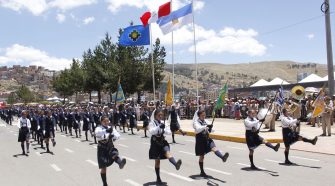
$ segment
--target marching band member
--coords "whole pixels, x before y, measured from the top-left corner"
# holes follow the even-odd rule
[[[172,133],[172,137],[173,143],[177,143],[175,141],[175,132],[180,131],[180,132],[183,136],[186,135],[186,131],[185,133],[180,127],[180,119],[178,114],[176,110],[176,107],[173,103],[171,110],[169,112],[168,122],[170,125],[170,129]]]
[[[300,125],[300,121],[289,116],[289,114],[287,110],[285,109],[284,108],[282,112],[283,114],[282,118],[281,116],[282,128],[283,139],[285,146],[285,153],[284,151],[285,157],[285,164],[292,164],[292,162],[290,162],[288,157],[289,153],[290,146],[296,142],[299,141],[308,142],[314,145],[316,144],[318,138],[316,137],[313,139],[308,139],[303,137],[299,135],[299,133],[295,131],[295,128],[299,126]]]
[[[321,136],[326,136],[326,135],[328,131],[328,136],[331,136],[331,120],[333,109],[333,103],[330,98],[331,97],[326,96],[325,99],[325,110],[322,114],[322,128],[323,132]]]
[[[248,117],[244,120],[244,124],[246,129],[246,139],[247,145],[249,149],[249,158],[251,165],[251,169],[257,170],[258,169],[254,164],[253,159],[253,155],[254,151],[259,145],[264,144],[268,147],[273,149],[273,150],[277,152],[280,146],[280,145],[278,142],[276,146],[274,146],[265,140],[260,136],[259,137],[258,132],[260,125],[260,121],[255,118],[256,114],[255,110],[252,110],[248,111]]]
[[[19,118],[17,125],[19,129],[18,143],[19,142],[21,142],[22,154],[24,155],[28,155],[25,153],[24,142],[26,142],[26,145],[27,153],[29,153],[29,143],[30,131],[31,125],[30,121],[27,117],[27,112],[25,111],[22,112],[22,116],[23,117]]]
[[[171,134],[171,132],[168,127],[166,127],[164,123],[161,122],[162,117],[163,119],[163,114],[162,110],[158,109],[153,112],[151,117],[151,121],[149,125],[149,132],[152,136],[151,137],[149,155],[149,159],[154,159],[155,161],[155,169],[157,180],[155,182],[159,184],[162,183],[160,176],[160,160],[167,159],[175,166],[176,170],[179,170],[182,163],[180,159],[176,162],[174,158],[171,154],[170,151],[170,147],[168,143],[165,139],[164,133],[167,134]]]
[[[129,110],[127,114],[128,114],[129,122],[129,126],[131,130],[131,134],[134,135],[135,135],[133,131],[134,128],[136,128],[139,130],[139,128],[137,128],[137,114],[136,113],[134,110],[134,108],[130,107],[129,106]]]
[[[212,151],[217,156],[224,162],[226,162],[227,158],[229,157],[229,153],[227,151],[223,156],[222,154],[216,147],[215,143],[214,142],[210,137],[209,139],[209,133],[213,131],[212,130],[213,125],[209,125],[207,120],[205,120],[206,114],[204,110],[199,110],[194,114],[193,123],[193,127],[195,131],[196,135],[195,138],[196,136],[195,150],[196,156],[199,156],[199,166],[201,171],[200,176],[207,177],[206,172],[205,174],[203,166],[204,162],[204,155]]]
[[[120,169],[124,167],[126,163],[126,159],[120,159],[118,150],[114,147],[113,141],[119,139],[120,135],[116,130],[113,130],[113,127],[109,126],[110,122],[107,116],[102,116],[101,119],[101,125],[97,126],[95,129],[95,134],[98,141],[97,154],[98,163],[103,184],[103,186],[108,186],[107,181],[106,174],[107,168],[115,162],[118,164]]]

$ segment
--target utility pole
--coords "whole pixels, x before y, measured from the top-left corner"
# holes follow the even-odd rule
[[[321,10],[325,15],[326,34],[327,55],[328,76],[328,80],[329,96],[332,98],[334,94],[334,77],[333,62],[332,45],[331,32],[330,17],[330,13],[329,9],[330,5],[329,4],[329,0],[324,0],[324,2],[321,6]]]

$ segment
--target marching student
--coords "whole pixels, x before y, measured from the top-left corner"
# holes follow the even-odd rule
[[[29,145],[30,131],[31,125],[30,121],[27,117],[27,113],[26,111],[22,111],[22,115],[21,118],[19,118],[17,125],[19,129],[18,142],[21,142],[22,154],[24,155],[28,155],[25,153],[24,142],[26,142],[26,144],[27,153],[29,153]]]
[[[125,127],[127,124],[127,113],[123,106],[120,105],[120,113],[119,111],[120,125],[121,125],[123,129],[123,133],[126,133],[125,128]]]
[[[138,128],[137,127],[137,115],[134,109],[135,108],[129,107],[128,115],[129,121],[129,126],[131,130],[131,134],[134,135],[135,135],[133,131],[134,128],[137,128],[138,131],[140,129]]]
[[[212,151],[217,156],[224,162],[226,162],[227,158],[229,157],[229,153],[227,151],[223,156],[222,154],[216,147],[216,146],[213,140],[209,137],[209,133],[213,131],[212,130],[213,125],[209,125],[207,120],[205,120],[206,114],[204,110],[199,110],[194,114],[193,123],[193,127],[195,131],[196,135],[195,138],[196,138],[195,149],[196,156],[199,156],[199,162],[200,172],[201,170],[200,176],[205,177],[207,177],[207,175],[204,171],[203,164],[204,166],[204,158],[206,154]]]
[[[296,119],[293,119],[290,115],[289,117],[289,113],[286,108],[282,110],[283,116],[281,116],[282,127],[282,131],[283,139],[285,146],[285,153],[284,151],[285,157],[285,164],[289,165],[293,164],[289,159],[288,157],[289,155],[290,146],[296,142],[299,141],[307,142],[312,144],[315,145],[318,139],[317,136],[313,139],[308,139],[299,135],[299,132],[296,131],[296,126],[297,128],[300,124],[300,121]]]
[[[260,136],[258,135],[258,131],[260,126],[260,122],[257,118],[256,120],[256,111],[252,109],[248,111],[248,117],[244,120],[244,124],[246,129],[246,135],[245,133],[247,145],[249,149],[249,158],[251,165],[251,169],[257,170],[258,169],[254,164],[253,159],[253,155],[254,151],[259,145],[264,144],[268,147],[273,149],[273,150],[277,152],[280,146],[280,145],[278,142],[276,146],[274,146],[265,140]]]
[[[151,135],[149,154],[149,159],[155,160],[155,170],[157,179],[156,182],[158,184],[162,183],[160,176],[160,160],[167,159],[169,159],[170,163],[174,165],[177,171],[178,170],[179,170],[182,163],[180,159],[176,162],[174,158],[171,154],[170,151],[170,147],[168,143],[165,139],[164,133],[165,134],[171,134],[169,127],[166,127],[164,123],[161,122],[162,118],[163,118],[163,114],[162,110],[158,109],[153,112],[151,117],[151,121],[149,125],[149,132],[152,136]]]
[[[102,116],[101,119],[101,125],[97,126],[95,130],[95,134],[98,141],[97,154],[98,163],[103,184],[103,186],[107,186],[107,175],[106,177],[107,168],[115,162],[118,164],[120,169],[124,167],[126,163],[126,159],[120,159],[118,150],[114,147],[113,141],[119,139],[120,135],[116,130],[113,130],[113,127],[109,125],[111,123],[110,122],[107,116]]]
[[[147,107],[145,107],[144,110],[143,115],[142,113],[143,127],[145,136],[144,136],[145,138],[148,137],[147,134],[148,127],[150,120],[150,114]]]
[[[174,105],[172,105],[171,110],[169,112],[168,122],[170,125],[170,129],[172,133],[172,137],[173,143],[176,143],[175,138],[175,132],[179,131],[183,136],[186,135],[186,131],[185,133],[180,127],[180,119],[178,114],[176,110],[176,106]]]
[[[50,138],[54,146],[56,145],[55,136],[53,134],[55,129],[54,128],[54,119],[52,115],[51,111],[46,111],[46,115],[47,113],[45,120],[45,128],[43,132],[44,134],[44,138],[46,145],[47,151],[45,152],[49,153],[53,153],[49,150],[49,146]]]

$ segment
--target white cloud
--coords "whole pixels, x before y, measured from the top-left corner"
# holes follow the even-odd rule
[[[46,0],[0,0],[0,6],[11,9],[18,12],[21,12],[22,10],[26,10],[30,11],[33,15],[39,16],[40,15],[46,11],[51,8],[55,8],[64,11],[68,10],[82,6],[89,5],[93,4],[97,2],[97,0],[52,0],[54,1]]]
[[[63,23],[65,21],[66,17],[64,14],[57,14],[56,18],[59,23]]]
[[[46,0],[0,0],[0,6],[11,9],[18,12],[21,12],[21,10],[26,10],[30,11],[33,15],[40,15],[48,9],[48,6]]]
[[[311,34],[308,34],[307,37],[310,41],[311,40],[315,38],[315,36],[312,32]]]
[[[58,8],[65,11],[66,10],[68,10],[82,6],[90,5],[98,2],[96,1],[98,0],[54,0],[49,3],[50,7],[53,7]]]
[[[151,11],[157,11],[159,6],[169,1],[165,0],[106,0],[106,1],[109,5],[108,4],[108,8],[111,12],[116,13],[123,7],[127,6],[131,7],[140,8],[142,9],[143,8],[149,9]],[[173,10],[175,10],[185,5],[191,1],[188,0],[174,0],[172,6]],[[199,10],[203,8],[205,4],[206,3],[202,0],[196,0],[194,3],[194,8],[195,10]]]
[[[83,19],[83,24],[85,24],[86,25],[91,23],[95,21],[95,18],[91,16],[92,17],[87,17]]]
[[[51,56],[49,56],[47,52],[39,50],[29,46],[24,46],[19,44],[15,44],[11,46],[3,50],[4,51],[0,53],[0,64],[4,65],[13,64],[19,64],[26,63],[29,65],[35,65],[42,66],[49,69],[54,70],[61,70],[67,68],[69,68],[72,62],[73,61],[65,58],[59,58]]]
[[[219,31],[216,31],[212,29],[208,29],[208,30],[201,26],[195,25],[196,30],[197,52],[202,55],[214,53],[222,53],[227,52],[231,53],[246,54],[250,56],[261,56],[265,54],[267,47],[260,43],[255,38],[258,34],[255,30],[251,29],[244,30],[227,27]],[[193,52],[193,30],[192,25],[187,25],[178,30],[174,32],[174,45],[182,45],[186,47],[189,46],[189,51]],[[171,34],[163,35],[159,27],[155,24],[152,25],[153,34],[153,38],[160,38],[162,45],[171,45]]]

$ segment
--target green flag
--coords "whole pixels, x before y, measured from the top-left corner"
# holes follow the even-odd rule
[[[227,83],[229,82],[226,82],[226,83],[223,88],[222,88],[220,92],[215,106],[212,113],[213,118],[215,115],[215,111],[220,109],[223,108],[223,107],[225,103],[225,98],[227,97],[228,91],[228,85]]]

